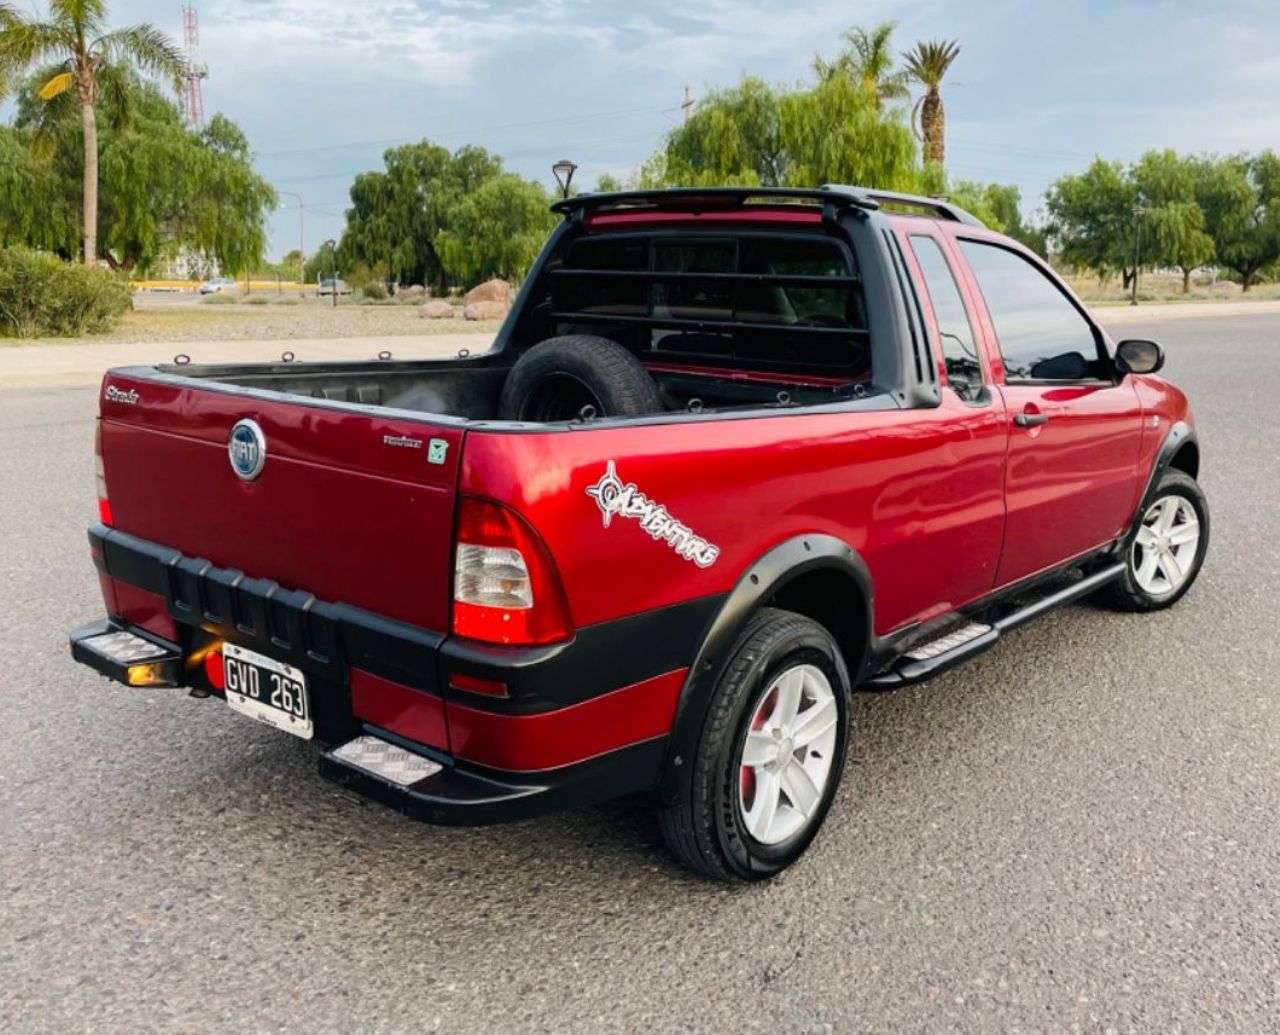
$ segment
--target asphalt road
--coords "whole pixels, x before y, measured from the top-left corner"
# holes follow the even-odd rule
[[[1150,329],[1170,350],[1168,374],[1194,394],[1215,537],[1201,582],[1172,612],[1139,618],[1079,605],[1025,628],[975,663],[924,686],[859,701],[851,761],[826,828],[803,863],[767,886],[727,890],[687,876],[669,862],[645,813],[626,803],[497,829],[445,830],[417,826],[319,780],[311,747],[236,716],[218,702],[114,687],[68,660],[64,631],[101,613],[82,529],[93,517],[91,389],[35,389],[0,393],[0,986],[0,1032],[431,1032],[1263,1031],[1280,1029],[1280,721],[1276,595],[1280,580],[1280,317],[1165,322]]]

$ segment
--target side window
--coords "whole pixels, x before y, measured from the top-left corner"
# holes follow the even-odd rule
[[[1075,381],[1107,378],[1107,372],[1094,328],[1041,270],[1017,253],[997,245],[962,239],[959,244],[978,282],[993,323],[1009,381]]]
[[[963,400],[974,402],[983,398],[983,376],[975,336],[950,265],[936,240],[929,235],[912,235],[910,242],[921,270],[937,321],[949,385]]]

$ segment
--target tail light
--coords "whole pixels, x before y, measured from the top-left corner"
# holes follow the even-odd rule
[[[96,486],[99,520],[104,524],[109,526],[113,525],[114,521],[108,494],[103,456],[101,422],[95,427],[95,466]]]
[[[457,528],[454,579],[453,632],[460,636],[493,643],[510,644],[544,644],[566,640],[571,634],[571,626],[560,582],[549,553],[537,534],[516,513],[490,500],[461,495]]]

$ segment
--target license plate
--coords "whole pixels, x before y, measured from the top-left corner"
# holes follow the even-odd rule
[[[233,710],[284,731],[305,739],[312,739],[314,731],[305,674],[294,667],[232,644],[224,644],[222,649],[225,678],[225,692],[227,703]]]

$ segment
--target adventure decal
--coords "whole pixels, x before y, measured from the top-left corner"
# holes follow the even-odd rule
[[[692,530],[674,518],[663,505],[651,500],[632,483],[624,484],[617,475],[614,462],[609,460],[606,472],[596,484],[586,489],[586,493],[594,499],[601,511],[603,526],[608,529],[614,516],[637,519],[641,528],[655,540],[667,543],[679,556],[705,568],[714,564],[720,553],[719,548],[694,534]]]

